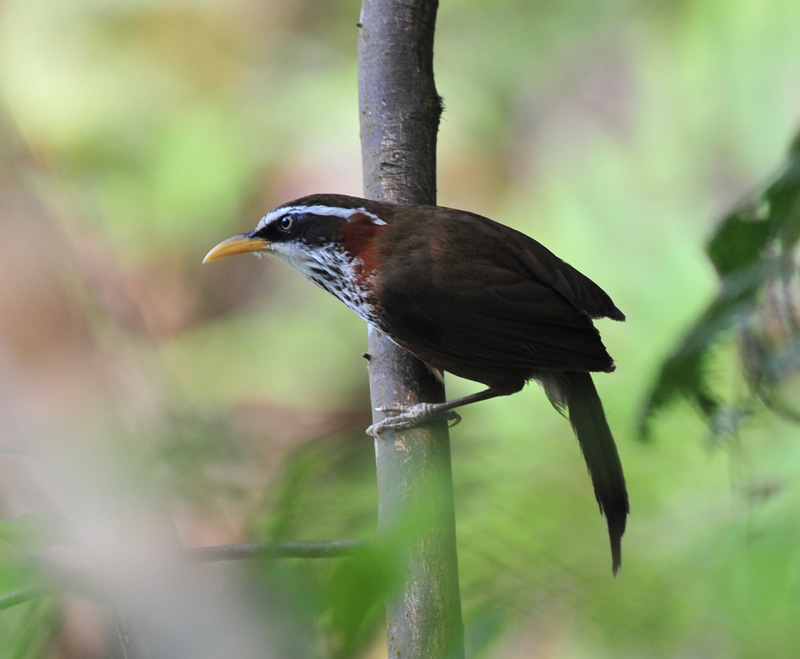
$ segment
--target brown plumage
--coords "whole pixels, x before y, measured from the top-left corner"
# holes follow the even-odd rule
[[[568,413],[586,461],[601,511],[607,518],[615,574],[621,562],[621,542],[628,512],[628,498],[620,460],[590,373],[614,371],[614,364],[591,320],[604,317],[624,321],[624,316],[600,287],[530,237],[479,215],[441,207],[392,205],[338,195],[315,195],[284,204],[267,214],[252,233],[238,235],[212,249],[206,261],[241,252],[265,251],[278,257],[343,301],[346,305],[433,368],[488,385],[486,391],[442,404],[409,409],[376,425],[375,431],[416,423],[447,413],[461,405],[519,391],[529,379],[539,380],[554,407]]]

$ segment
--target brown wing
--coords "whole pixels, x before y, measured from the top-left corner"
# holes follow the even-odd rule
[[[393,223],[382,244],[395,247],[390,254],[385,248],[381,255],[384,265],[378,296],[382,305],[384,332],[434,366],[493,386],[513,388],[539,371],[565,370],[594,371],[613,371],[613,363],[589,317],[605,316],[625,318],[601,288],[527,236],[482,217],[456,212],[443,212],[433,221]]]

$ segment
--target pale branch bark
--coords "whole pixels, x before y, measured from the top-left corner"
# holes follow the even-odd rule
[[[403,546],[394,546],[401,560],[404,580],[400,589],[387,603],[387,640],[389,656],[407,659],[463,658],[463,633],[458,576],[449,438],[445,423],[438,423],[396,432],[386,430],[375,442],[379,500],[378,533]],[[442,107],[433,79],[433,42],[437,4],[436,0],[362,0],[359,47],[359,86],[364,194],[371,199],[399,203],[436,204],[436,139]],[[444,388],[422,363],[384,337],[374,328],[369,328],[370,388],[373,407],[444,401]],[[379,422],[384,415],[375,411],[373,419]]]

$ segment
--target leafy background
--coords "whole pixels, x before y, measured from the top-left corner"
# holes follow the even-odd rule
[[[129,655],[182,656],[384,657],[380,601],[393,579],[391,556],[376,554],[354,559],[181,566],[174,548],[255,540],[368,537],[375,528],[376,506],[366,380],[362,321],[279,264],[242,258],[201,267],[201,256],[217,241],[252,225],[278,202],[320,190],[360,194],[355,48],[359,3],[294,1],[7,0],[0,10],[0,442],[0,657],[92,657]],[[783,166],[800,116],[800,4],[793,0],[626,0],[611,4],[585,0],[466,0],[441,4],[436,45],[437,84],[447,106],[440,137],[440,203],[481,212],[533,235],[609,290],[629,321],[600,326],[619,370],[596,378],[626,469],[633,506],[621,575],[612,580],[605,532],[570,428],[535,389],[470,408],[453,436],[461,582],[469,648],[480,657],[791,656],[800,641],[800,485],[800,444],[795,424],[752,399],[733,334],[697,332],[715,348],[703,361],[702,380],[740,416],[714,433],[693,404],[676,399],[650,419],[649,442],[638,438],[643,407],[664,361],[720,292],[717,276],[703,248],[720,220]],[[449,378],[450,396],[474,391],[474,384]],[[784,402],[798,395],[789,380],[780,392]]]

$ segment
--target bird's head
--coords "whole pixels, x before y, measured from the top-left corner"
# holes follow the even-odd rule
[[[322,194],[302,198],[282,205],[267,213],[258,223],[253,231],[234,236],[213,247],[204,258],[204,263],[239,254],[251,253],[272,255],[287,263],[305,277],[333,294],[360,315],[365,316],[370,283],[375,267],[372,251],[372,242],[376,235],[388,222],[381,217],[386,205],[359,198],[336,195]]]

